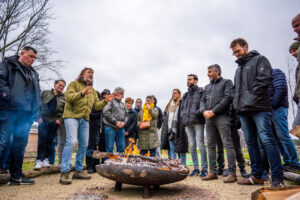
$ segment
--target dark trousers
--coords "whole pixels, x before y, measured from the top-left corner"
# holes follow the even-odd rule
[[[25,150],[26,146],[27,146],[29,133],[33,122],[33,117],[31,113],[18,111],[11,111],[1,110],[0,113],[0,159],[5,150],[5,149],[10,147],[10,149],[7,162],[8,164],[11,177],[17,179],[21,177],[22,172],[22,168]],[[13,138],[11,145],[10,140],[11,134]]]
[[[216,153],[217,139],[216,139],[218,135],[220,136],[226,150],[227,155],[228,167],[228,173],[231,174],[235,175],[236,173],[235,154],[234,149],[231,138],[230,125],[229,116],[225,115],[217,115],[209,119],[206,119],[207,144],[208,148],[208,155],[209,159],[210,173],[215,173],[217,172],[216,159]]]
[[[42,121],[44,122],[39,123],[38,128],[38,149],[37,156],[36,160],[40,160],[42,161],[47,158],[53,154],[53,147],[55,144],[54,138],[56,137],[57,133],[58,125],[54,122],[49,122],[45,120]]]
[[[237,162],[238,162],[238,166],[241,170],[245,168],[245,162],[243,154],[241,149],[240,138],[238,131],[238,129],[232,126],[231,127],[231,137],[235,153]],[[218,137],[217,142],[218,154],[217,159],[218,167],[222,169],[224,168],[224,157],[223,144],[220,137]]]

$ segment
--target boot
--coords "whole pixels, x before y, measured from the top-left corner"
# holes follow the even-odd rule
[[[288,132],[298,137],[299,139],[300,137],[300,126],[297,126],[295,127]]]
[[[61,173],[60,180],[59,182],[64,185],[71,184],[72,182],[72,181],[69,176],[69,172],[65,172],[67,173]]]
[[[235,175],[231,174],[230,174],[225,178],[224,178],[223,182],[226,183],[232,183],[237,181],[237,179]]]
[[[82,171],[75,171],[73,174],[72,179],[82,179],[87,180],[91,178],[91,176],[89,176]]]
[[[201,179],[204,181],[213,180],[214,179],[218,179],[218,178],[217,174],[213,173],[209,173],[209,174]]]

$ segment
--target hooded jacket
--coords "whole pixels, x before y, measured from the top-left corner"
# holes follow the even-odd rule
[[[90,93],[86,95],[81,95],[82,92],[87,86],[84,82],[74,81],[68,85],[66,92],[65,97],[66,102],[63,115],[63,118],[77,118],[75,119],[84,118],[89,122],[91,110],[94,109],[98,111],[103,109],[106,105],[106,101],[99,99],[96,91],[94,88],[90,88],[89,91]]]
[[[180,116],[183,124],[185,126],[193,124],[205,124],[205,120],[203,116],[200,112],[199,107],[200,109],[200,101],[203,94],[203,88],[196,85],[197,86],[193,86],[188,89],[188,92],[185,93],[182,98],[181,108],[181,112]]]
[[[39,109],[41,104],[39,79],[39,75],[32,66],[28,67],[23,66],[19,61],[18,63],[19,56],[14,56],[3,59],[4,61],[0,63],[0,110],[9,110],[30,112],[37,118],[39,114]]]
[[[236,71],[234,80],[233,97],[234,95],[233,103],[234,109],[239,113],[249,111],[271,111],[271,104],[269,95],[268,90],[269,85],[272,83],[272,68],[267,58],[259,54],[257,51],[253,50],[246,55],[235,61],[238,65],[238,69]]]

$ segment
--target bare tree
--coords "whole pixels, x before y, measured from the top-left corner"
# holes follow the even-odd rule
[[[50,40],[49,42],[48,36],[50,33],[48,29],[49,25],[49,21],[53,19],[53,17],[50,11],[52,7],[49,4],[49,0],[0,0],[0,46],[1,60],[3,61],[6,55],[18,54],[23,46],[33,46],[38,52],[35,68],[40,72],[40,81],[47,81],[55,79],[55,76],[61,76],[60,71],[62,67],[62,60],[52,59],[57,52],[53,50],[49,47]]]
[[[293,119],[295,118],[296,114],[297,108],[295,108],[295,105],[293,100],[293,96],[295,91],[296,81],[295,73],[296,67],[295,69],[296,64],[293,61],[290,55],[287,59],[287,72],[288,86],[290,95],[289,96],[289,103],[291,106],[293,115]]]

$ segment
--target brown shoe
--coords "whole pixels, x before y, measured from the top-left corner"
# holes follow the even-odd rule
[[[208,175],[202,178],[202,180],[206,181],[209,180],[218,179],[218,176],[214,173],[209,173]]]
[[[73,174],[72,179],[85,179],[86,180],[91,179],[91,176],[90,176],[86,174],[82,171],[75,171]]]
[[[264,183],[265,182],[261,179],[259,179],[251,175],[249,178],[245,178],[238,181],[237,183],[241,185],[263,185]]]
[[[224,181],[222,182],[227,183],[232,183],[237,181],[236,175],[230,174],[222,180]]]
[[[300,126],[297,126],[295,127],[288,132],[300,138]]]

